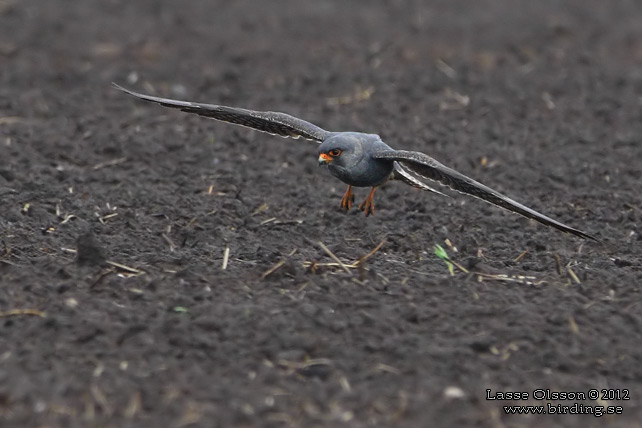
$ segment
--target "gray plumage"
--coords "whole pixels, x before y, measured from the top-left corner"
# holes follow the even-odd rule
[[[392,150],[373,154],[373,158],[379,160],[394,160],[407,167],[420,176],[429,179],[436,181],[458,192],[472,196],[557,229],[586,239],[597,240],[597,239],[577,229],[572,228],[511,199],[488,187],[442,164],[425,154],[418,152]]]
[[[151,96],[131,91],[114,83],[114,87],[120,90],[143,100],[154,102],[167,107],[177,108],[185,112],[194,113],[206,117],[251,128],[274,135],[290,138],[303,138],[320,142],[328,137],[330,133],[308,122],[284,113],[276,112],[262,112],[224,106],[183,101]]]
[[[321,143],[318,151],[320,165],[327,165],[330,173],[348,185],[348,189],[342,200],[341,208],[350,209],[352,201],[351,187],[372,187],[371,193],[359,208],[365,211],[367,215],[374,212],[372,197],[375,189],[390,179],[399,180],[411,186],[443,195],[420,180],[412,174],[408,170],[420,177],[436,181],[458,192],[473,196],[556,229],[587,239],[598,241],[589,234],[568,226],[521,204],[474,180],[444,165],[427,155],[417,152],[395,150],[382,141],[378,135],[355,132],[329,132],[315,125],[284,113],[274,112],[263,112],[210,104],[205,104],[155,97],[134,92],[113,84],[116,88],[138,98],[203,116],[248,127],[257,130],[284,137],[297,138],[301,137]]]
[[[375,187],[384,184],[390,177],[394,169],[394,160],[374,160],[372,154],[378,152],[392,151],[393,149],[382,141],[377,135],[354,132],[341,132],[330,135],[319,147],[318,152],[325,153],[334,150],[340,150],[341,154],[327,164],[331,174],[338,178],[346,184],[357,187]]]

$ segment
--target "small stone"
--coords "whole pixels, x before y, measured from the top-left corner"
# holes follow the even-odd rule
[[[455,386],[450,386],[446,388],[445,387],[443,394],[445,398],[450,399],[460,399],[465,397],[466,395],[464,391],[460,388]]]

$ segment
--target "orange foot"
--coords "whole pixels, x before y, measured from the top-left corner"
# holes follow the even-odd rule
[[[341,203],[341,209],[348,211],[351,209],[352,204],[354,201],[354,196],[351,191],[351,186],[348,186],[348,187],[345,193],[342,198]]]
[[[368,196],[359,206],[359,210],[364,211],[366,217],[370,215],[370,214],[374,214],[374,207],[373,196],[376,189],[376,187],[373,187],[370,192]]]

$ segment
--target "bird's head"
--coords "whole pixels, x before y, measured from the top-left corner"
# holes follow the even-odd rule
[[[330,165],[341,167],[346,167],[358,160],[362,152],[362,147],[360,139],[347,133],[343,133],[329,138],[322,143],[319,147],[318,154],[319,152],[318,160],[319,166]]]

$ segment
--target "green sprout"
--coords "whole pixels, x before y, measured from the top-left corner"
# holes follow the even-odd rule
[[[433,248],[434,248],[434,252],[437,257],[446,263],[449,272],[451,276],[454,276],[454,271],[453,264],[450,260],[447,253],[444,248],[440,245],[439,244],[435,244]]]

